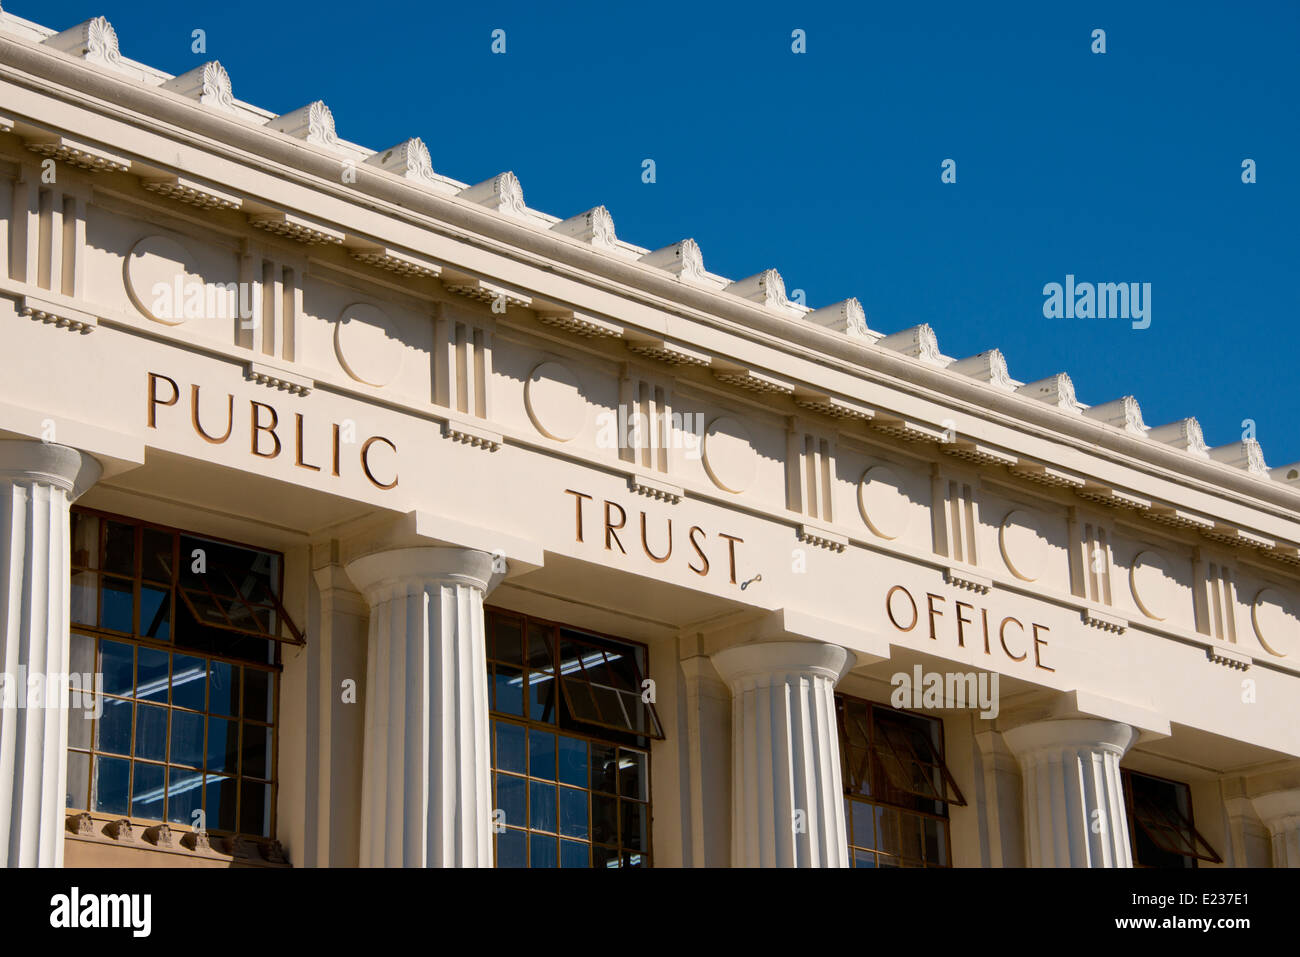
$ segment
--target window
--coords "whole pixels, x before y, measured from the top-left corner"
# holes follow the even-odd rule
[[[486,627],[492,733],[493,806],[502,826],[494,836],[498,867],[646,867],[651,866],[650,739],[664,737],[652,703],[641,700],[647,665],[645,647],[488,608]]]
[[[1193,825],[1190,788],[1185,784],[1131,771],[1123,770],[1123,780],[1134,866],[1157,868],[1196,868],[1198,861],[1223,863],[1219,856]]]
[[[280,604],[282,561],[279,555],[82,509],[72,510],[71,672],[102,675],[102,694],[94,709],[69,712],[67,807],[269,839],[274,835],[275,741],[279,678],[278,641],[303,641]],[[293,638],[280,639],[282,624]]]
[[[943,760],[942,722],[935,720],[838,694],[836,698],[850,858],[855,867],[951,867],[948,804],[966,805]]]

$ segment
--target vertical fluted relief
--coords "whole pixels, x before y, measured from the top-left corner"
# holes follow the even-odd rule
[[[0,637],[0,666],[11,698],[0,711],[0,865],[58,867],[63,863],[67,763],[68,713],[66,699],[28,708],[25,687],[17,683],[21,668],[27,674],[66,675],[69,669],[70,503],[99,475],[99,465],[77,450],[49,443],[0,440]]]
[[[847,867],[848,853],[834,694],[835,685],[851,664],[851,656],[843,647],[815,642],[765,642],[726,649],[713,656],[714,666],[732,691],[732,823],[731,856],[733,867]]]
[[[1018,758],[1022,775],[1027,864],[1033,867],[1132,867],[1131,850],[1119,762],[1137,738],[1137,731],[1126,724],[1098,719],[1064,719],[1035,722],[1007,731],[1003,738]]]
[[[370,604],[360,860],[362,866],[459,867],[492,865],[488,707],[483,603],[491,578],[493,559],[488,553],[457,548],[419,547],[376,552],[349,563],[348,573]]]
[[[1273,868],[1300,868],[1300,788],[1270,792],[1253,798],[1253,802],[1256,812],[1269,832]]]

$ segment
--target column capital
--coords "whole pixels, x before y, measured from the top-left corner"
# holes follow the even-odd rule
[[[711,657],[715,668],[724,681],[732,685],[747,678],[780,674],[800,673],[826,678],[834,685],[855,663],[854,655],[842,646],[816,641],[766,641],[734,646],[715,652]]]
[[[346,566],[349,577],[373,605],[388,588],[415,584],[426,585],[467,585],[486,595],[505,574],[493,571],[497,560],[488,552],[464,548],[437,546],[415,546],[394,548],[370,553],[353,559]]]
[[[1087,749],[1108,752],[1121,758],[1139,737],[1139,731],[1128,724],[1102,719],[1077,718],[1073,719],[1050,719],[1028,723],[1005,731],[1003,737],[1009,748],[1021,758],[1036,754],[1065,750]]]
[[[91,456],[71,447],[33,440],[0,440],[0,481],[36,482],[57,487],[68,493],[70,500],[74,500],[98,480],[102,471],[99,463]]]
[[[1253,797],[1251,801],[1257,814],[1268,831],[1271,839],[1273,867],[1300,867],[1300,788],[1273,791]]]

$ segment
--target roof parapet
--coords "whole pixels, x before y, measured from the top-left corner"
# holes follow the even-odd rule
[[[163,83],[159,89],[169,90],[205,105],[231,112],[236,112],[233,97],[231,80],[229,74],[219,62],[214,60],[203,64],[188,72]]]
[[[1049,377],[1019,386],[1015,391],[1020,394],[1056,407],[1065,411],[1077,414],[1081,411],[1070,376],[1063,372]]]
[[[944,366],[944,360],[940,352],[935,331],[929,324],[922,324],[881,337],[876,343],[877,346],[908,356],[915,359],[937,365]]]
[[[1148,428],[1143,421],[1139,404],[1134,396],[1125,396],[1115,400],[1085,409],[1083,415],[1139,436],[1146,435]]]
[[[335,147],[339,145],[332,112],[324,102],[317,100],[291,112],[274,118],[266,123],[267,127],[319,146]]]
[[[1014,391],[1016,387],[1009,374],[1006,358],[1000,350],[995,348],[953,362],[946,367],[950,370],[1007,391]]]
[[[668,246],[649,252],[640,257],[641,262],[669,272],[686,281],[701,281],[705,275],[701,249],[693,239],[688,238]]]
[[[1200,423],[1194,416],[1149,429],[1146,435],[1149,439],[1178,448],[1200,459],[1209,459],[1209,446],[1205,443]]]
[[[863,338],[872,343],[877,342],[882,338],[882,334],[869,330],[865,315],[865,311],[857,298],[850,298],[843,301],[814,310],[806,314],[804,318],[813,323],[840,333],[858,338]]]
[[[593,246],[604,249],[616,248],[617,241],[613,219],[606,207],[598,206],[587,211],[555,224],[550,228],[554,232],[568,236]]]
[[[1270,471],[1265,461],[1260,444],[1254,439],[1242,439],[1242,440],[1209,449],[1209,457],[1213,460],[1244,470],[1252,474],[1266,478],[1270,478]]]
[[[461,190],[457,195],[461,198],[506,215],[523,219],[527,214],[521,184],[513,172],[507,171],[489,179]]]

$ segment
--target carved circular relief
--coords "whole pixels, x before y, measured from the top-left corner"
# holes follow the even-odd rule
[[[1130,587],[1135,601],[1140,609],[1147,617],[1160,621],[1165,620],[1169,612],[1169,604],[1170,574],[1168,562],[1162,554],[1152,550],[1141,551],[1134,559],[1130,571]]]
[[[206,312],[206,297],[202,289],[202,280],[194,275],[195,262],[188,250],[177,241],[160,235],[153,235],[141,239],[134,245],[124,264],[125,281],[129,297],[138,310],[151,319],[169,325],[179,325],[186,321],[185,303],[195,285],[199,284],[201,309]]]
[[[361,383],[382,388],[392,382],[400,370],[403,357],[403,349],[392,320],[379,308],[365,303],[356,303],[343,310],[335,330],[335,350],[340,363],[349,376]]]
[[[569,441],[580,433],[586,422],[588,407],[575,374],[561,363],[546,361],[534,368],[525,386],[525,400],[528,413],[535,427],[544,435],[558,441]]]
[[[1034,581],[1041,575],[1047,558],[1047,542],[1042,533],[1035,515],[1025,510],[1013,510],[1004,519],[1000,528],[999,539],[1001,554],[1008,568],[1017,578],[1027,581]]]
[[[1286,657],[1300,651],[1300,623],[1290,602],[1285,595],[1276,589],[1266,587],[1257,594],[1251,608],[1251,619],[1257,638],[1266,651],[1280,657]]]
[[[882,538],[896,539],[906,531],[910,517],[900,479],[892,469],[882,464],[867,469],[860,480],[858,492],[859,507],[863,518],[873,533]]]
[[[714,483],[724,490],[739,494],[747,489],[754,479],[757,467],[757,456],[752,444],[750,433],[740,421],[728,416],[722,416],[712,421],[705,435],[703,457],[706,470]]]

